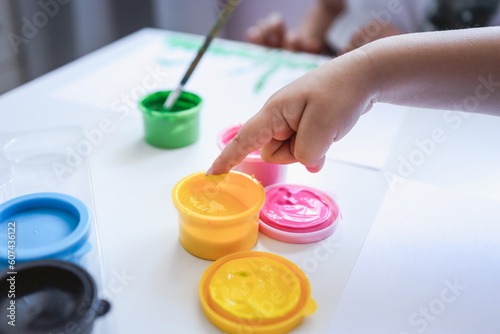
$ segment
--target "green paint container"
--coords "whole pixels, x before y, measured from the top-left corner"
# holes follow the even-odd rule
[[[198,140],[199,136],[199,114],[202,107],[202,98],[192,93],[183,91],[171,110],[167,110],[164,106],[166,100],[171,91],[161,91],[147,95],[139,101],[138,105],[143,114],[146,142],[153,146],[161,148],[178,148],[190,145]]]

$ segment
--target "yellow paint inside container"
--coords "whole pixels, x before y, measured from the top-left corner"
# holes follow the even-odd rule
[[[213,301],[224,311],[240,319],[274,319],[284,316],[292,311],[298,304],[301,293],[300,282],[294,273],[286,266],[272,259],[264,257],[246,258],[230,261],[222,265],[213,276],[209,285],[210,295]]]
[[[237,172],[214,176],[205,176],[205,172],[198,172],[184,178],[175,185],[172,194],[173,202],[179,214],[179,238],[182,245],[187,251],[198,257],[211,260],[215,260],[225,255],[239,251],[249,250],[255,245],[258,235],[259,212],[265,201],[265,191],[261,184],[251,176]]]
[[[186,204],[186,207],[191,210],[200,214],[220,217],[240,214],[248,209],[248,207],[244,202],[239,199],[244,194],[238,193],[238,189],[231,189],[223,180],[218,183],[217,176],[210,176],[206,177],[206,180],[200,181],[198,186],[194,185],[190,192],[181,194],[180,201]]]

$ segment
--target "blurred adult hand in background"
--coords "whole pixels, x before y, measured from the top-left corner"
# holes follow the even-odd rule
[[[304,17],[299,26],[292,30],[287,29],[285,20],[280,13],[272,13],[269,16],[258,21],[256,25],[251,27],[247,30],[246,37],[249,42],[256,44],[270,47],[281,48],[293,51],[299,51],[313,53],[319,53],[324,50],[325,44],[324,40],[327,30],[335,19],[344,9],[344,0],[318,0],[312,7]]]

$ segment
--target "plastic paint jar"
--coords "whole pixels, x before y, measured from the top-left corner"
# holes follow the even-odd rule
[[[259,180],[264,187],[272,184],[284,182],[286,177],[286,165],[282,165],[269,163],[263,161],[258,151],[256,151],[251,153],[239,164],[232,169],[243,172],[250,175],[254,175],[257,180]],[[242,125],[242,124],[233,126],[222,131],[217,138],[217,144],[221,151],[238,132]]]
[[[199,136],[199,115],[203,105],[202,98],[195,94],[184,91],[181,93],[172,110],[168,110],[164,107],[164,103],[171,91],[161,91],[147,95],[137,103],[143,115],[146,142],[153,146],[161,148],[178,148],[190,145],[198,140]]]
[[[173,202],[179,214],[179,238],[183,247],[191,254],[204,259],[215,260],[225,255],[239,251],[252,249],[256,243],[258,235],[259,213],[265,199],[265,191],[261,184],[254,178],[239,172],[231,172],[227,174],[205,176],[205,172],[199,172],[188,176],[179,181],[175,186],[172,193]]]
[[[220,329],[227,333],[279,334],[289,332],[301,323],[304,317],[313,314],[316,309],[316,304],[311,297],[311,289],[307,278],[297,265],[280,256],[264,252],[247,251],[235,253],[221,258],[210,265],[203,274],[199,286],[199,292],[202,309],[209,320]]]
[[[76,198],[65,194],[57,193],[35,193],[17,197],[0,204],[0,268],[5,267],[13,261],[17,264],[23,262],[49,258],[69,261],[78,263],[85,254],[90,251],[91,245],[88,240],[90,233],[90,217],[89,212],[85,204]]]
[[[68,262],[56,260],[39,260],[16,265],[17,274],[13,274],[7,269],[0,271],[0,304],[2,320],[0,326],[0,333],[12,333],[12,329],[17,333],[29,334],[52,333],[72,333],[91,334],[95,319],[109,312],[110,305],[107,301],[98,299],[96,285],[94,281],[87,271],[80,267]]]
[[[310,243],[322,240],[333,234],[342,218],[339,206],[336,201],[325,193],[316,189],[301,185],[276,184],[265,188],[266,192],[266,200],[263,208],[260,213],[260,231],[265,234],[274,239],[290,243]]]

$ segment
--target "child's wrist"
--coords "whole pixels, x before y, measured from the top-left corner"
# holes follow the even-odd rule
[[[359,101],[368,104],[379,102],[383,93],[381,82],[382,70],[378,66],[376,57],[369,48],[361,47],[336,58],[332,63],[333,66],[347,66],[346,68],[351,78],[352,85],[352,89],[356,89]],[[339,60],[338,64],[334,63]]]
[[[380,52],[380,50],[373,41],[351,52],[359,52],[362,64],[361,71],[365,73],[366,79],[366,88],[372,102],[379,102],[392,103],[394,99],[394,92],[389,83],[390,73],[387,71],[391,69],[387,67],[387,61],[384,54]]]

